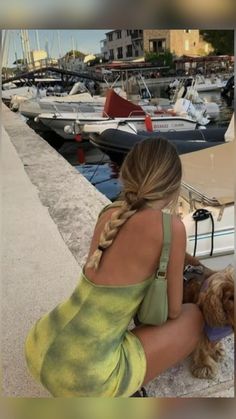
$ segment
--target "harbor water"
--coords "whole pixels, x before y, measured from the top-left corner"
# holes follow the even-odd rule
[[[121,187],[119,179],[119,167],[114,163],[110,161],[109,157],[96,148],[88,142],[78,143],[74,141],[65,141],[63,145],[57,151],[72,165],[90,182],[103,194],[112,201],[116,199],[120,193]],[[233,103],[227,103],[225,99],[221,97],[220,92],[203,92],[199,95],[208,102],[214,102],[219,105],[220,111],[218,118],[207,125],[207,128],[223,127],[227,127],[233,112]],[[156,87],[151,87],[150,90],[154,97],[167,97],[165,90],[165,86],[158,86]],[[60,141],[60,137],[56,138],[56,134],[49,132],[45,138],[49,143],[54,145],[58,141]]]

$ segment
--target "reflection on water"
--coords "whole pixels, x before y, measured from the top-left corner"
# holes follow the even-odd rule
[[[116,165],[111,162],[99,165],[100,164],[88,164],[80,165],[76,166],[76,169],[89,181],[102,193],[108,197],[113,202],[119,194],[121,190],[121,184],[118,178],[119,173],[119,169]]]

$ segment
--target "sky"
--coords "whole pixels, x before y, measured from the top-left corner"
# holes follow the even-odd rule
[[[48,41],[50,57],[54,58],[58,58],[61,52],[62,57],[67,51],[71,50],[74,44],[75,49],[85,53],[100,53],[100,41],[105,38],[105,33],[109,31],[109,29],[94,30],[94,29],[89,30],[38,30],[40,49],[45,49],[46,42]],[[20,30],[8,30],[9,48],[9,53],[7,53],[7,47],[5,52],[3,65],[6,65],[8,55],[8,66],[11,67],[16,58],[15,51],[18,59],[23,57],[20,34]],[[28,30],[31,50],[37,49],[36,30]],[[61,51],[59,51],[59,40],[60,38]]]

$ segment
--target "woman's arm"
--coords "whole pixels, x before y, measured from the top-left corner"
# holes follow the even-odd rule
[[[168,319],[175,319],[180,315],[181,311],[183,296],[183,277],[184,263],[186,248],[186,234],[185,227],[181,220],[175,215],[172,218],[172,236],[169,260],[167,274],[168,301]]]

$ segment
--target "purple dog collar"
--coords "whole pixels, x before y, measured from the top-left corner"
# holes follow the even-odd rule
[[[207,336],[209,340],[213,342],[218,341],[228,336],[233,333],[233,329],[231,326],[213,327],[208,326],[210,325],[205,324],[204,329],[204,331]]]

